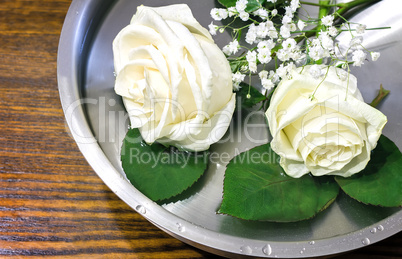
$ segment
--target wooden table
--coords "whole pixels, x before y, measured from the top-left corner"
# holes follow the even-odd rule
[[[56,65],[58,42],[63,21],[71,1],[65,0],[0,0],[0,257],[10,255],[42,257],[48,255],[72,257],[155,258],[165,257],[178,258],[207,258],[212,255],[187,245],[171,237],[152,225],[124,203],[104,185],[84,159],[73,140],[67,133],[58,93],[56,75]],[[340,258],[389,258],[402,256],[402,232],[383,241],[342,256]]]

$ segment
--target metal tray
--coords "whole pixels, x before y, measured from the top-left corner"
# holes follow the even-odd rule
[[[149,0],[145,2],[134,0],[73,0],[64,24],[60,41],[58,57],[58,81],[61,101],[71,133],[85,157],[99,176],[121,199],[151,222],[166,232],[187,243],[210,252],[225,256],[292,257],[309,257],[331,255],[359,248],[386,238],[402,230],[402,210],[398,208],[380,208],[361,204],[343,195],[328,209],[311,220],[294,223],[251,222],[216,214],[221,201],[225,162],[212,164],[199,182],[179,198],[163,204],[154,203],[133,187],[126,179],[120,165],[119,152],[121,143],[127,129],[128,121],[121,99],[113,91],[114,80],[111,42],[118,32],[128,24],[138,5],[161,6],[180,2],[173,0]],[[365,43],[372,50],[381,51],[381,58],[375,63],[367,61],[364,67],[352,72],[357,76],[359,86],[366,100],[372,100],[381,83],[393,92],[379,108],[387,115],[389,121],[383,133],[402,147],[402,115],[401,111],[402,85],[400,78],[402,66],[402,17],[393,0],[385,0],[370,7],[353,19],[374,27],[389,25],[392,29],[384,31],[370,31],[365,37]],[[263,114],[248,118],[244,115],[236,115],[235,123],[229,130],[234,137],[224,143],[212,146],[215,152],[228,152],[231,156],[252,146],[269,140],[267,129],[263,125]],[[217,4],[212,0],[183,0],[193,11],[195,17],[204,27],[211,22],[209,11]],[[239,125],[247,126],[248,132],[238,131]],[[226,41],[219,36],[217,43],[222,46]],[[256,141],[250,142],[245,134],[252,136]]]

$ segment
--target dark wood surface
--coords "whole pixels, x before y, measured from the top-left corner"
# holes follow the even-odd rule
[[[60,33],[64,19],[71,1],[65,0],[0,0],[0,258],[8,255],[42,257],[46,255],[52,255],[76,258],[80,257],[133,258],[208,258],[212,255],[189,246],[169,236],[148,222],[124,203],[104,185],[84,159],[73,140],[67,133],[57,87],[56,72],[57,49]],[[402,232],[383,241],[344,255],[338,258],[391,258],[402,257]]]

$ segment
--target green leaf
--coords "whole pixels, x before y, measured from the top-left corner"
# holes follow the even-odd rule
[[[207,152],[195,153],[180,151],[174,148],[166,147],[157,143],[150,145],[146,144],[142,139],[138,129],[130,129],[127,133],[123,142],[121,156],[122,166],[127,177],[136,188],[148,197],[154,201],[164,200],[180,194],[196,182],[204,172],[207,166],[208,160],[208,156]]]
[[[260,8],[266,1],[267,0],[249,0],[246,8],[245,11],[250,12],[252,12]],[[227,8],[232,7],[236,5],[237,0],[218,0],[218,2]]]
[[[278,162],[279,157],[271,150],[269,143],[252,149],[241,154],[232,159],[227,168],[225,175],[223,200],[220,208],[219,213],[231,215],[238,218],[250,220],[259,220],[281,222],[290,222],[303,220],[311,218],[319,212],[327,208],[336,198],[339,191],[339,187],[332,177],[314,177],[307,175],[300,178],[293,178],[286,175]]]
[[[239,107],[244,108],[250,108],[263,101],[267,100],[267,97],[259,92],[257,89],[244,83],[240,83],[241,88],[236,93],[238,99],[236,104],[239,109]],[[248,93],[250,96],[250,98],[247,98]],[[249,86],[250,88],[250,93],[249,92]]]
[[[371,155],[371,160],[363,171],[348,178],[338,177],[337,175],[336,180],[344,192],[351,197],[363,203],[368,204],[386,207],[402,207],[402,155],[398,148],[393,142],[383,135],[382,135],[379,140],[375,149]]]

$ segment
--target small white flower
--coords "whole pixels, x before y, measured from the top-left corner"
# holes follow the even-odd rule
[[[310,47],[309,55],[312,59],[316,61],[322,59],[324,56],[324,50],[320,45],[316,45],[318,46],[315,46],[311,48]]]
[[[323,67],[316,64],[315,64],[311,66],[309,72],[312,77],[316,79],[318,79],[324,75],[325,73],[322,68]]]
[[[291,17],[287,15],[285,15],[282,20],[282,24],[288,24],[292,22],[292,17]]]
[[[363,62],[366,58],[366,53],[360,49],[355,51],[354,51],[352,55],[353,66],[359,66],[359,67],[363,64],[364,64]]]
[[[257,71],[257,53],[254,51],[248,51],[246,55],[246,59],[248,63],[249,69],[253,73]]]
[[[265,20],[266,19],[268,18],[268,12],[267,10],[263,8],[259,8],[258,10],[254,12],[254,15],[258,16]]]
[[[273,9],[271,12],[272,17],[273,16],[276,16],[278,12],[277,9]]]
[[[266,90],[270,90],[274,87],[274,83],[271,80],[267,78],[263,78],[262,80],[261,78],[261,83],[264,89],[265,88]]]
[[[287,61],[290,59],[290,55],[291,53],[290,52],[283,49],[279,49],[276,54],[279,60],[283,62]]]
[[[232,17],[238,14],[237,9],[234,7],[229,7],[228,9],[228,13],[229,17]]]
[[[378,52],[370,52],[372,60],[373,61],[377,61],[380,56],[380,53]]]
[[[257,46],[258,50],[259,52],[260,50],[261,49],[268,49],[270,50],[275,47],[275,43],[272,39],[268,39],[270,40],[267,40],[259,42]]]
[[[300,31],[304,31],[303,30],[306,25],[306,24],[303,20],[299,20],[297,24],[297,28],[298,27]]]
[[[280,79],[279,75],[276,73],[274,72],[276,71],[271,70],[269,73],[269,77],[267,78],[271,79],[271,81],[275,84],[279,83]]]
[[[208,26],[209,27],[209,31],[211,35],[216,35],[216,33],[219,28],[219,26],[214,25],[212,21]]]
[[[228,56],[236,53],[240,47],[238,41],[236,40],[233,41],[228,44],[229,45],[224,46],[223,51],[227,56],[228,54]]]
[[[266,23],[260,23],[257,27],[257,37],[260,38],[264,38],[268,35],[269,29]]]
[[[349,75],[347,71],[340,69],[338,69],[337,72],[337,74],[340,80],[345,81],[347,80],[348,76]]]
[[[226,9],[220,8],[213,8],[210,13],[213,19],[219,21],[223,19],[226,19],[228,16],[228,11]]]
[[[249,17],[249,13],[242,11],[244,12],[240,12],[239,16],[241,20],[246,21],[248,21]]]
[[[352,38],[349,44],[349,45],[351,48],[355,48],[359,47],[362,43],[363,41],[363,37],[361,36],[357,36],[353,38]]]
[[[245,40],[249,45],[250,43],[250,45],[254,43],[257,37],[257,29],[254,23],[252,24],[251,24],[246,34]]]
[[[261,71],[260,71],[258,75],[259,75],[259,77],[261,80],[265,78],[268,78],[269,73],[267,72],[269,71],[263,70]]]
[[[297,44],[297,43],[293,38],[290,38],[286,39],[286,40],[282,42],[282,46],[285,51],[290,51],[294,50]]]
[[[297,11],[297,9],[299,6],[300,5],[299,0],[292,0],[290,4],[290,7],[293,13]]]
[[[338,31],[336,28],[337,27],[331,26],[328,28],[328,34],[333,37],[337,36],[339,32]]]
[[[334,18],[334,16],[332,15],[326,15],[328,16],[324,16],[321,20],[322,24],[326,26],[332,26]]]
[[[244,12],[244,11],[247,6],[248,0],[238,0],[236,3],[236,9],[239,13]]]
[[[238,91],[240,87],[239,88],[240,83],[244,80],[245,76],[245,74],[243,74],[238,71],[239,72],[233,73],[232,74],[233,89],[236,91]]]
[[[291,18],[295,17],[294,16],[293,12],[290,6],[286,6],[285,9],[285,16],[289,16]]]
[[[334,42],[332,38],[325,32],[321,32],[319,36],[319,39],[321,42],[322,47],[326,50],[332,50],[334,47]]]
[[[278,38],[278,33],[274,27],[270,27],[268,32],[268,36],[273,39],[274,39]]]
[[[364,34],[365,32],[365,30],[367,26],[362,24],[359,24],[356,28],[356,33],[359,34]]]
[[[277,0],[268,0],[269,2],[276,3]]]
[[[270,62],[272,60],[271,56],[271,52],[270,50],[265,48],[266,49],[259,49],[258,52],[258,59],[262,64],[266,64]]]
[[[289,26],[285,25],[282,25],[280,28],[280,35],[284,38],[289,38],[291,34],[290,35],[290,31]]]

